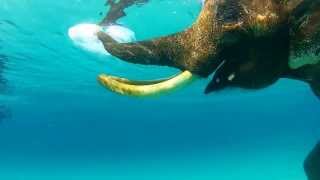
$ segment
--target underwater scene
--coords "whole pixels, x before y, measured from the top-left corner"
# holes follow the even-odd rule
[[[320,139],[320,0],[74,0],[60,1],[38,0],[0,0],[0,180],[247,180],[320,180]]]

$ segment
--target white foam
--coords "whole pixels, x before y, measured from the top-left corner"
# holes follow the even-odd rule
[[[98,38],[97,36],[97,32],[102,31],[103,31],[109,35],[118,42],[121,43],[131,42],[135,40],[135,36],[134,32],[127,28],[122,26],[116,25],[112,25],[104,27],[95,24],[91,24],[83,23],[84,24],[79,24],[74,26],[69,29],[68,34],[70,38],[75,44],[84,49],[91,52],[100,54],[105,55],[110,55],[104,48],[103,44],[102,43]]]
[[[110,25],[112,26],[108,26],[104,28],[103,27],[104,31],[105,32],[118,42],[120,43],[124,43],[131,42],[136,40],[135,37],[135,33],[131,30],[125,27],[117,25]]]

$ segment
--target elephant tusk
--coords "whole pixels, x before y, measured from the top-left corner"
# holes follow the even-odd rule
[[[159,95],[165,93],[167,93],[178,88],[180,88],[188,84],[194,80],[195,78],[192,73],[188,71],[184,71],[171,78],[163,79],[164,80],[142,81],[135,81],[117,77],[104,74],[102,74],[98,76],[98,80],[103,86],[112,91],[122,95],[142,97]]]

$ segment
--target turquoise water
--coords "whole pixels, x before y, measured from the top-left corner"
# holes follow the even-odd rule
[[[0,128],[0,179],[11,180],[64,179],[69,180],[110,179],[120,180],[124,179],[187,180],[207,180],[211,179],[228,180],[306,180],[301,163],[320,137],[319,102],[305,84],[296,81],[282,80],[273,86],[259,91],[231,90],[207,96],[202,93],[209,79],[202,79],[183,89],[165,96],[150,98],[133,98],[120,96],[105,90],[96,81],[97,75],[103,72],[134,78],[160,78],[176,73],[176,69],[128,64],[113,57],[99,55],[82,50],[69,39],[67,32],[70,27],[82,22],[95,23],[104,17],[98,14],[105,11],[104,0],[87,1],[83,0],[53,1],[43,0],[0,0],[0,61],[4,66],[1,76],[6,79],[5,88],[0,88],[1,121]],[[132,7],[127,10],[128,16],[119,21],[134,31],[138,40],[147,39],[183,30],[191,24],[197,16],[201,7],[197,0],[152,0],[149,4],[139,7]]]

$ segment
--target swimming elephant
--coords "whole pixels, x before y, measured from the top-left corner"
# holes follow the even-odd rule
[[[320,141],[316,146],[310,153],[307,157],[304,163],[304,168],[306,173],[309,180],[320,180]]]
[[[181,32],[151,40],[132,43],[118,43],[108,35],[101,31],[97,33],[106,50],[113,55],[125,61],[138,64],[168,66],[180,69],[182,73],[167,79],[151,81],[135,81],[103,74],[98,77],[100,83],[111,90],[124,95],[144,96],[157,94],[164,91],[168,91],[192,81],[196,77],[206,77],[215,72],[212,80],[205,89],[205,94],[231,87],[237,87],[249,89],[260,89],[271,85],[281,78],[288,78],[301,80],[310,84],[315,94],[320,95],[319,77],[320,67],[319,45],[320,23],[319,14],[320,0],[206,0],[198,18],[191,27]],[[306,60],[309,56],[313,58]]]

